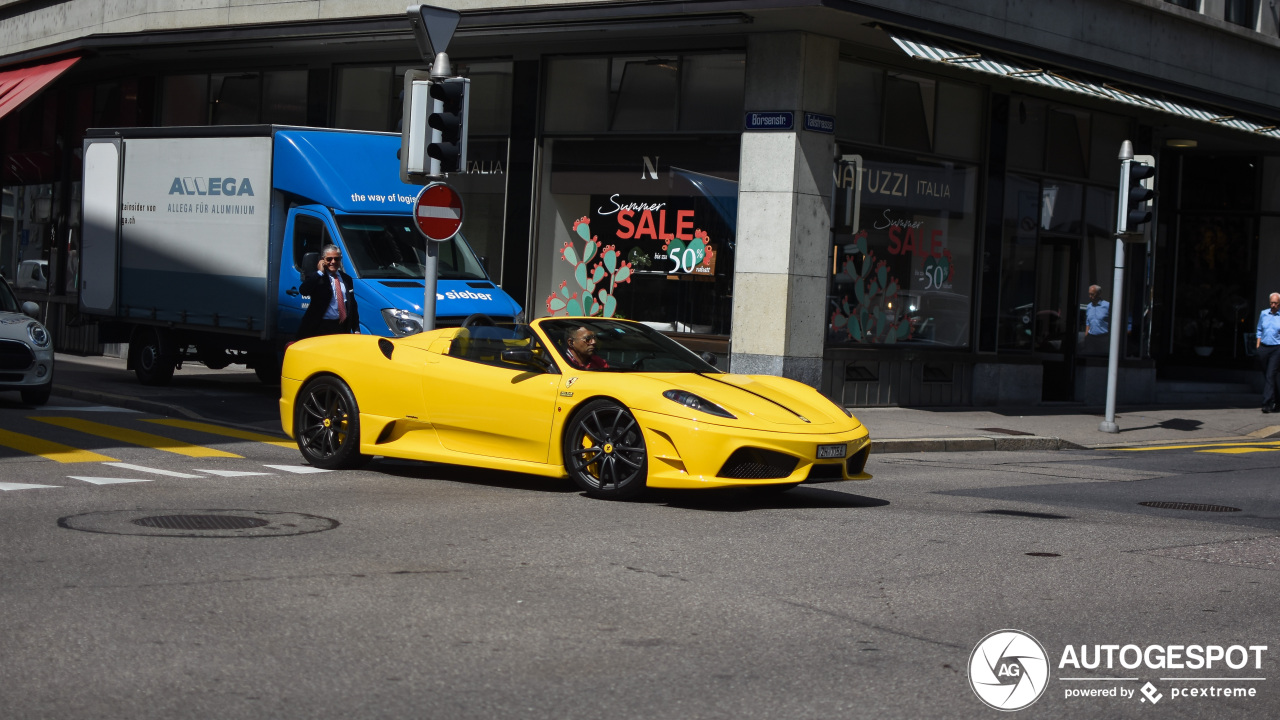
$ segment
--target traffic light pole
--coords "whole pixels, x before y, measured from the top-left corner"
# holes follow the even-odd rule
[[[1124,234],[1128,228],[1130,173],[1130,166],[1134,156],[1131,141],[1124,140],[1118,158],[1121,164],[1115,239],[1116,244],[1109,335],[1109,353],[1105,420],[1099,424],[1098,431],[1118,434],[1119,429],[1115,422],[1116,402],[1121,335],[1125,326],[1122,320],[1123,289],[1125,262],[1125,249]]]
[[[1099,425],[1099,431],[1110,433],[1118,433],[1119,429],[1115,422],[1116,402],[1121,335],[1123,326],[1120,322],[1123,316],[1122,307],[1124,273],[1125,267],[1125,243],[1121,234],[1117,233],[1115,254],[1110,326],[1109,330],[1110,342],[1107,383],[1106,410],[1105,420]],[[1125,162],[1122,177],[1127,175],[1128,166]]]

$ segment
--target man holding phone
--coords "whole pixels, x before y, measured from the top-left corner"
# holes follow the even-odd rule
[[[359,333],[358,307],[353,289],[353,279],[342,270],[342,252],[336,245],[328,244],[322,250],[316,273],[304,272],[299,291],[301,295],[310,297],[311,301],[300,322],[298,339],[320,335],[354,333]]]

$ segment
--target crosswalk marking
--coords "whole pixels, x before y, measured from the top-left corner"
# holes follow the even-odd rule
[[[1114,448],[1118,450],[1134,452],[1164,450],[1210,448],[1221,449],[1239,447],[1259,448],[1270,447],[1280,448],[1280,441],[1268,442],[1255,442],[1244,443],[1212,443],[1192,444],[1123,448]]]
[[[73,479],[99,485],[130,483],[145,482],[151,482],[151,479],[112,478],[84,476],[67,476]]]
[[[202,469],[198,469],[198,471],[219,476],[228,477],[257,476],[266,476],[273,475],[273,473],[226,470]]]
[[[149,473],[173,477],[192,479],[197,479],[203,477],[198,475],[167,470],[151,468],[134,464],[119,462],[107,462],[106,465],[123,469]]]
[[[215,457],[242,458],[242,456],[211,448],[204,447],[157,435],[123,428],[78,418],[32,416],[31,419],[61,427],[118,441],[191,457]]]
[[[1274,447],[1258,447],[1230,447],[1218,449],[1210,449],[1198,450],[1195,452],[1204,453],[1229,454],[1242,454],[1262,452],[1269,452],[1280,451],[1280,448]]]
[[[167,426],[199,431],[218,435],[268,444],[289,449],[296,449],[297,445],[278,436],[237,429],[206,423],[177,419],[146,419],[145,422]]]
[[[0,482],[0,491],[7,491],[28,489],[49,488],[56,488],[61,486],[44,485],[38,484],[31,484],[4,482]]]
[[[307,466],[281,465],[264,465],[266,467],[297,474],[326,473],[332,470],[329,470]]]
[[[97,462],[112,461],[116,459],[101,454],[64,445],[54,442],[31,436],[6,430],[0,430],[0,445],[26,453],[63,463]]]

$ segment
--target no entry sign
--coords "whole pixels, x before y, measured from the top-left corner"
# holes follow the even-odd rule
[[[463,210],[461,197],[453,188],[444,183],[433,183],[424,187],[416,199],[414,216],[418,229],[428,240],[440,242],[452,237],[459,231],[463,217]]]

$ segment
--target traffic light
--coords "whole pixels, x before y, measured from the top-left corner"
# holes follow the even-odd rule
[[[462,77],[447,77],[443,78],[432,78],[429,91],[432,107],[426,123],[432,130],[426,151],[431,160],[431,175],[466,172],[468,131],[469,89],[470,79]]]
[[[1123,233],[1137,233],[1142,232],[1141,226],[1153,219],[1150,202],[1154,195],[1154,158],[1150,156],[1140,156],[1127,162],[1127,178],[1126,187],[1122,188],[1123,196],[1121,200],[1124,204],[1124,227],[1119,230]]]

